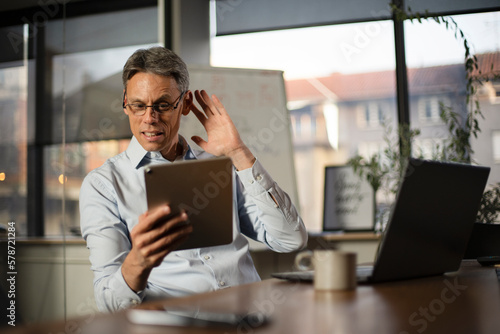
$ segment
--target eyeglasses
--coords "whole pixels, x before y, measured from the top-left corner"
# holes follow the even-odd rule
[[[146,105],[142,103],[133,103],[125,104],[124,99],[125,101],[126,92],[125,90],[124,94],[122,106],[124,108],[128,107],[135,116],[143,116],[146,112],[147,108],[150,107],[159,114],[170,112],[176,109],[181,101],[185,91],[181,93],[179,97],[176,100],[177,102],[174,101],[175,105],[167,102],[163,102],[156,104],[150,105]]]

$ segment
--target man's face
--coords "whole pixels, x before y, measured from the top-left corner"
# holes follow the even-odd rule
[[[179,103],[177,108],[161,114],[148,107],[144,115],[140,116],[134,115],[127,106],[124,111],[129,117],[130,127],[133,134],[145,150],[150,151],[160,151],[165,158],[171,160],[175,158],[178,140],[178,132],[180,124],[181,114],[187,115],[190,111],[189,107],[192,99],[192,94],[188,91]],[[139,72],[130,79],[127,84],[125,99],[125,104],[134,103],[138,103],[146,105],[152,105],[166,102],[175,105],[182,92],[178,89],[175,79],[171,77],[167,77],[150,73]]]

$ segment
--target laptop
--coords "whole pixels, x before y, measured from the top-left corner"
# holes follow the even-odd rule
[[[225,157],[208,159],[179,161],[172,163],[149,165],[144,170],[148,209],[151,209],[166,203],[170,205],[173,215],[177,215],[184,211],[188,214],[189,221],[193,226],[193,231],[186,240],[175,250],[180,250],[216,246],[228,244],[233,241],[233,166],[231,160]]]
[[[381,240],[376,258],[373,266],[358,266],[358,282],[368,282],[372,283],[407,279],[444,274],[458,270],[463,259],[490,171],[489,167],[415,159],[409,159],[404,177],[400,184],[395,203],[392,208],[387,226]],[[313,281],[314,271],[300,272],[276,273],[273,277],[297,281]]]
[[[495,256],[500,255],[500,224],[487,224],[489,223],[476,222],[473,229],[464,257],[466,259],[476,259],[480,257]]]

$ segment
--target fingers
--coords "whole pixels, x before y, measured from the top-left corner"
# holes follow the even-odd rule
[[[134,231],[137,233],[141,233],[145,231],[151,230],[154,226],[156,224],[167,217],[171,213],[171,209],[168,205],[164,205],[151,210],[146,212],[139,217],[139,224],[136,225],[132,231]]]
[[[190,107],[190,109],[195,115],[201,123],[203,126],[207,120],[207,118],[204,113],[203,113],[192,103]]]
[[[220,125],[228,121],[224,118],[212,117],[217,115],[222,116],[221,110],[225,113],[225,110],[222,104],[218,98],[214,95],[211,97],[215,100],[212,101],[208,95],[205,90],[195,90],[194,95],[196,99],[202,108],[203,112],[199,109],[192,102],[190,109],[195,115],[208,133],[214,126],[214,124]],[[206,142],[202,138],[198,136],[193,136],[191,139],[198,145],[203,149],[205,149]]]
[[[210,99],[208,98],[208,94],[203,90],[200,92],[199,90],[195,90],[195,97],[198,102],[207,115],[208,117],[210,113],[211,114],[214,114],[213,110],[212,112],[210,105],[208,104],[211,103]]]
[[[188,233],[192,232],[192,225],[188,221],[188,215],[184,212],[179,215],[174,217],[158,227],[156,230],[157,234],[157,240],[162,240],[169,244],[179,236]]]
[[[153,255],[155,254],[163,260],[166,255],[172,251],[173,251],[189,237],[193,230],[193,226],[188,224],[176,229],[171,233],[166,234],[161,238],[160,238],[154,243],[151,246],[148,250]]]
[[[169,253],[174,250],[183,242],[188,238],[189,234],[193,231],[193,227],[188,223],[186,223],[187,215],[184,213],[170,220],[155,231],[157,233],[150,241],[147,245],[141,248],[141,252],[144,258],[149,258],[150,266],[155,266],[159,265],[165,256]]]
[[[198,136],[192,136],[191,139],[192,141],[204,150],[206,150],[206,146],[208,143],[202,138]]]
[[[140,261],[144,266],[151,268],[158,265],[168,253],[175,249],[191,233],[193,229],[191,225],[187,223],[188,217],[185,212],[170,218],[167,216],[172,212],[168,206],[163,206],[148,212],[140,216],[139,223],[131,230],[132,250],[137,253]]]
[[[223,111],[224,113],[225,111],[225,109],[222,103],[214,93],[212,96],[212,98],[214,103],[218,110],[221,115]]]
[[[195,97],[196,99],[207,115],[207,116],[219,114],[219,115],[223,113],[220,111],[224,109],[224,108],[222,104],[218,98],[214,95],[212,95],[212,100],[205,90],[201,90],[201,91],[196,90],[195,93]]]

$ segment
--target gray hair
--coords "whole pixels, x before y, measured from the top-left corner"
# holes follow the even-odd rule
[[[159,46],[155,46],[147,49],[140,49],[134,52],[129,58],[124,66],[122,76],[123,85],[125,89],[128,82],[136,73],[141,72],[151,73],[168,77],[173,77],[177,83],[178,89],[182,92],[189,90],[189,75],[186,64],[184,62],[179,56],[172,51],[164,47]]]

